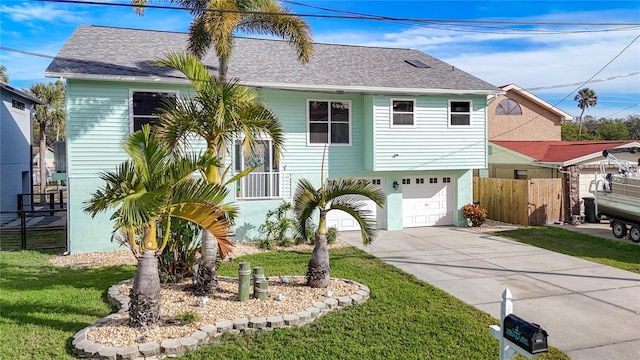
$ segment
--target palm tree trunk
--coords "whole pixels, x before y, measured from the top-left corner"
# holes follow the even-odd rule
[[[222,83],[226,82],[227,74],[228,63],[228,59],[226,55],[222,55],[219,59],[219,63],[218,76],[221,83]]]
[[[583,116],[585,109],[586,108],[583,108],[580,115],[579,131],[578,140],[582,139],[581,138],[582,127],[583,121]]]
[[[160,281],[158,267],[158,260],[155,251],[151,250],[145,250],[138,261],[136,274],[132,288],[130,292],[130,300],[129,311],[130,317],[129,324],[133,327],[143,327],[155,325],[159,322],[160,316]]]
[[[196,292],[200,294],[213,294],[217,288],[218,284],[217,279],[216,261],[217,257],[218,241],[209,231],[203,230],[201,245],[201,263],[197,270],[195,288]]]
[[[46,123],[41,122],[40,127],[39,134],[40,132],[39,150],[40,162],[39,160],[40,174],[40,194],[45,194],[46,190],[47,177],[46,170]],[[41,201],[42,203],[46,202],[46,195],[41,195]]]
[[[316,235],[315,245],[308,266],[308,270],[306,275],[307,279],[307,285],[316,288],[324,288],[328,286],[330,274],[329,257],[326,232],[322,235],[319,231]]]

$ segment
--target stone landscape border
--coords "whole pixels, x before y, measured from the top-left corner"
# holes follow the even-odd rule
[[[259,331],[270,331],[277,328],[297,327],[307,325],[326,313],[348,306],[362,303],[368,299],[370,294],[370,289],[366,286],[351,280],[338,278],[331,278],[335,281],[342,281],[358,285],[358,289],[353,295],[336,298],[328,298],[318,302],[314,302],[307,308],[294,314],[289,314],[281,316],[267,317],[239,318],[232,320],[219,321],[214,324],[202,326],[190,336],[178,339],[167,339],[160,342],[151,342],[133,346],[123,347],[104,346],[87,339],[87,334],[91,329],[100,325],[127,312],[129,308],[129,297],[119,292],[120,286],[132,281],[127,279],[110,287],[108,291],[108,301],[118,307],[119,311],[100,319],[95,323],[79,331],[73,336],[72,345],[77,356],[85,358],[112,360],[158,359],[183,355],[186,350],[194,350],[201,346],[214,343],[216,339],[226,333],[238,334]],[[273,281],[280,278],[272,277],[267,279]],[[302,276],[291,276],[291,278],[305,278]],[[230,277],[219,277],[227,279],[235,279]]]

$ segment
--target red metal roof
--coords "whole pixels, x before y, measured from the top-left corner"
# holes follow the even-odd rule
[[[633,140],[612,140],[610,141],[489,141],[492,143],[535,159],[541,162],[547,162],[560,163],[594,154],[602,153],[603,150],[622,146],[637,142]]]

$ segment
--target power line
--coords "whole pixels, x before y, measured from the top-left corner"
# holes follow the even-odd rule
[[[535,87],[525,89],[528,91],[542,90],[567,87],[579,85],[583,85],[587,83],[592,83],[603,82],[613,80],[619,78],[623,78],[632,76],[640,74],[640,71],[629,73],[627,74],[617,75],[599,79],[594,79],[586,82],[580,82],[563,84],[547,86]]]
[[[551,107],[540,114],[538,114],[531,119],[518,126],[515,128],[497,135],[493,136],[492,139],[505,134],[521,127],[531,122],[541,116],[547,113],[552,109],[557,107],[557,106],[577,91],[583,86],[588,83],[592,80],[601,72],[630,47],[640,36],[638,35],[626,46],[608,62],[601,68],[592,76],[587,80],[583,82],[576,88],[560,100],[555,103]]]
[[[491,24],[514,25],[546,25],[569,26],[630,26],[629,30],[633,30],[640,27],[640,22],[562,22],[540,21],[518,21],[496,20],[477,20],[455,19],[435,19],[413,18],[393,17],[378,15],[373,15],[344,12],[348,14],[342,15],[308,14],[303,13],[289,14],[281,14],[257,11],[233,10],[203,8],[196,10],[204,12],[231,13],[236,13],[262,15],[294,16],[298,17],[321,18],[327,18],[353,20],[367,20],[406,21],[420,23],[439,23],[462,24]],[[194,7],[187,7],[147,4],[143,6],[135,5],[128,3],[121,3],[97,1],[65,0],[30,0],[38,2],[65,4],[92,5],[136,8],[172,10],[194,11]]]

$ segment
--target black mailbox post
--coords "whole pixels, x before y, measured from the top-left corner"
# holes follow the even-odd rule
[[[503,325],[503,336],[510,341],[524,350],[532,354],[536,354],[546,352],[548,351],[547,338],[549,334],[537,324],[531,323],[513,314],[509,314],[504,318]]]

